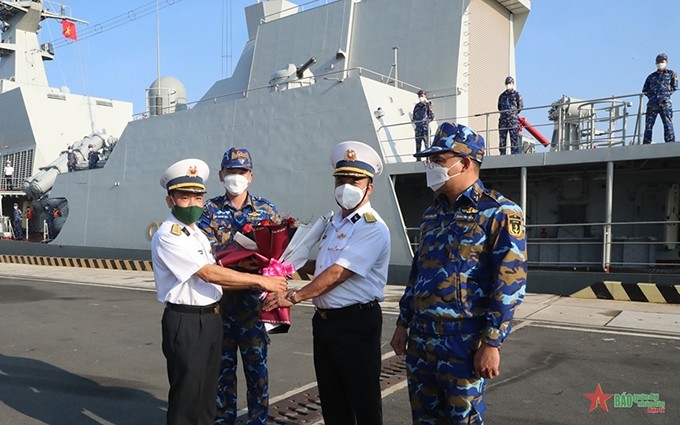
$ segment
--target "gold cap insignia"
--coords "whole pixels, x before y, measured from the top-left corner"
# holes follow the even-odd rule
[[[348,161],[356,161],[356,152],[352,149],[348,149],[345,154],[344,159]]]

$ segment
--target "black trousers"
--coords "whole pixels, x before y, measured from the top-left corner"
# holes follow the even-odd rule
[[[220,315],[211,313],[201,314],[176,312],[166,307],[162,319],[162,349],[167,361],[167,370],[170,387],[168,401],[167,425],[212,425],[215,419],[217,384],[220,361],[220,351],[222,336],[222,321]]]
[[[324,421],[325,425],[382,425],[382,408],[380,384],[381,356],[380,346],[382,323],[381,307],[376,303],[375,307],[359,311],[355,314],[336,318],[323,319],[317,311],[313,318],[313,334],[314,362],[321,402]]]

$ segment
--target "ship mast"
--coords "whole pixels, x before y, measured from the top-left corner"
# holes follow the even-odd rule
[[[48,87],[48,81],[43,61],[55,58],[53,48],[50,43],[39,45],[38,34],[41,20],[49,18],[76,22],[86,22],[81,20],[58,14],[45,10],[43,0],[0,0],[0,19],[2,27],[2,38],[0,42],[0,80],[7,80],[22,84],[28,84]],[[5,87],[5,84],[0,84],[0,93],[14,87]]]

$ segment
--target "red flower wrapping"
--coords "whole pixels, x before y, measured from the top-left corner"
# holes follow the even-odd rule
[[[257,246],[258,251],[249,250],[236,243],[231,244],[228,248],[215,254],[218,264],[224,267],[233,266],[242,260],[248,258],[252,258],[260,269],[260,273],[266,276],[291,276],[295,271],[294,267],[278,262],[277,259],[281,256],[288,245],[296,229],[297,220],[291,218],[287,218],[278,223],[268,220],[263,220],[257,227],[248,222],[243,228],[243,233],[249,233]],[[286,307],[267,312],[262,310],[260,317],[270,333],[286,333],[290,326],[290,309]],[[267,297],[265,292],[261,298]]]

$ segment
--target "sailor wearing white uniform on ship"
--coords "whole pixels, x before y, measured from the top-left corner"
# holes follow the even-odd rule
[[[312,298],[317,311],[313,318],[313,334],[314,362],[325,425],[382,425],[381,396],[379,378],[381,366],[381,354],[380,345],[382,318],[379,302],[383,301],[390,254],[390,235],[387,226],[368,201],[374,189],[373,180],[382,172],[382,163],[378,154],[369,146],[360,142],[349,141],[338,144],[332,151],[331,162],[335,179],[335,200],[342,209],[335,214],[322,239],[314,270],[314,279],[300,290],[270,295],[264,309],[271,309],[278,305],[287,306]]]
[[[177,162],[168,168],[161,179],[161,186],[168,191],[166,202],[172,212],[155,233],[152,240],[152,259],[158,300],[166,305],[162,320],[162,348],[167,361],[167,370],[170,387],[168,401],[167,424],[178,425],[212,425],[215,415],[215,405],[222,333],[222,325],[218,302],[222,295],[222,287],[237,289],[246,286],[270,291],[285,290],[287,286],[284,277],[267,278],[257,275],[242,273],[215,265],[209,242],[203,233],[194,224],[203,212],[203,197],[209,173],[207,163],[197,159],[188,159]]]

